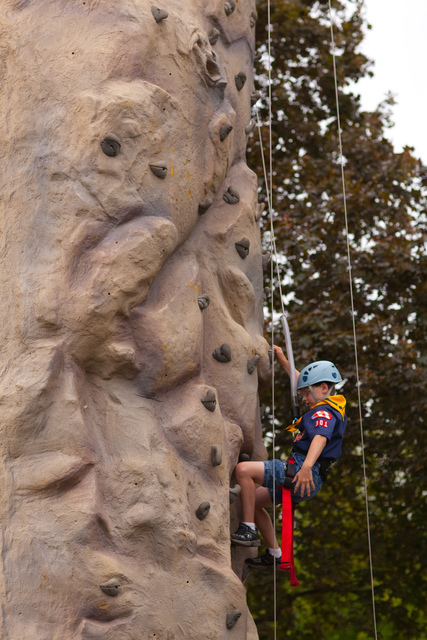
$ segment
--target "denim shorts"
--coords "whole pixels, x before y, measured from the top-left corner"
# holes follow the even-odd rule
[[[271,499],[273,502],[273,461],[274,463],[276,505],[282,504],[282,485],[284,481],[287,463],[276,459],[274,460],[264,461],[264,480],[262,486],[268,488]],[[310,497],[305,493],[304,497],[300,496],[301,486],[298,490],[297,494],[293,486],[291,492],[291,498],[293,502],[298,503],[311,499],[319,492],[323,483],[320,474],[320,466],[317,461],[312,469],[313,481],[315,485],[315,490],[311,489]],[[292,454],[296,464],[296,472],[299,472],[305,459],[305,455],[297,452]]]

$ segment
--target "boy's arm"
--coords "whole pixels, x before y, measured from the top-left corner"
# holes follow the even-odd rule
[[[309,497],[311,493],[311,487],[314,491],[315,487],[312,475],[312,468],[321,454],[327,442],[327,437],[320,435],[316,435],[312,440],[304,462],[299,472],[295,476],[293,483],[296,483],[295,488],[296,492],[301,487],[300,495],[304,497],[306,490]]]
[[[290,378],[290,369],[289,362],[285,356],[282,349],[279,347],[275,345],[273,345],[273,347],[276,357],[278,361],[283,367]],[[295,368],[296,381],[298,382],[298,379],[300,372]]]

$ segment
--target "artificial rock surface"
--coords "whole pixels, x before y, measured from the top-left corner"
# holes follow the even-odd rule
[[[247,607],[241,571],[247,551],[229,547],[230,525],[236,525],[238,499],[230,509],[229,491],[239,454],[263,459],[257,387],[268,382],[270,367],[262,320],[262,256],[257,210],[257,180],[245,164],[246,129],[251,120],[255,1],[171,0],[156,6],[145,0],[0,0],[1,158],[1,329],[0,406],[2,569],[1,573],[2,617],[0,637],[6,640],[189,640],[256,640],[257,634]],[[230,345],[231,361],[219,362],[211,354],[224,343]],[[244,238],[249,249],[243,260],[235,246]],[[196,512],[207,501],[211,507],[200,520]],[[223,195],[238,191],[238,202],[226,202]],[[250,374],[247,362],[257,363]]]

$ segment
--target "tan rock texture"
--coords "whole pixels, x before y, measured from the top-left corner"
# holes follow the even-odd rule
[[[1,639],[6,640],[256,640],[257,632],[247,607],[241,569],[247,552],[230,547],[229,534],[238,514],[238,500],[230,509],[229,490],[234,484],[233,471],[241,452],[263,459],[258,394],[259,384],[269,384],[270,366],[262,319],[262,252],[257,215],[257,179],[245,164],[246,128],[251,119],[255,12],[254,0],[168,0],[154,7],[144,0],[0,0],[1,210],[0,406],[1,494]]]

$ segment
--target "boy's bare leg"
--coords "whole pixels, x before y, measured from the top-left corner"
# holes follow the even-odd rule
[[[272,505],[272,501],[268,489],[264,487],[260,487],[256,490],[255,513],[255,523],[259,530],[263,538],[266,547],[272,549],[280,549],[279,545],[275,536],[275,532],[273,524],[269,514],[264,508]]]
[[[264,480],[264,466],[263,462],[253,461],[248,462],[241,462],[236,467],[236,479],[241,488],[240,498],[242,507],[242,522],[255,522],[256,485],[256,484],[261,485]]]

